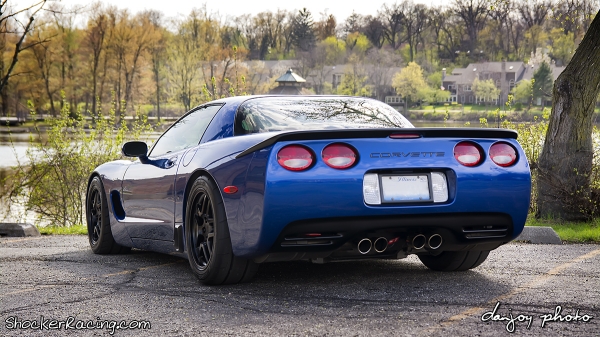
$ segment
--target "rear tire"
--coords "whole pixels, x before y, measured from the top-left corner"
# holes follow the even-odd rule
[[[211,285],[232,284],[249,281],[256,273],[259,267],[253,261],[236,257],[233,253],[223,201],[218,189],[214,183],[206,177],[202,176],[195,181],[190,190],[186,207],[185,240],[189,263],[196,276],[205,284]]]
[[[489,251],[445,251],[436,256],[430,255],[418,255],[419,258],[424,265],[430,269],[437,271],[465,271],[476,267],[483,263],[489,255]]]
[[[86,218],[90,247],[95,254],[117,254],[129,252],[131,248],[122,246],[115,242],[111,230],[109,217],[107,200],[103,186],[100,178],[95,176],[89,186],[86,198]]]

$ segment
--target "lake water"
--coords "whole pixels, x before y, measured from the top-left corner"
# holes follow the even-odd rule
[[[0,168],[6,168],[18,165],[19,161],[23,164],[28,162],[26,155],[26,152],[29,147],[29,143],[24,142],[14,143],[13,144],[4,142],[0,142]]]
[[[20,162],[21,164],[28,163],[26,152],[29,147],[29,133],[21,133],[19,134],[13,134],[13,143],[11,144],[7,135],[0,135],[0,169],[16,166]],[[464,127],[464,122],[449,122],[445,123],[441,122],[413,122],[414,127]],[[153,136],[157,138],[157,135]]]

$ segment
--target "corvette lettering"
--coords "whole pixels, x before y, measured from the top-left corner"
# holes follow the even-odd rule
[[[370,156],[372,158],[391,158],[395,157],[400,158],[406,158],[410,157],[414,158],[419,157],[444,157],[446,152],[390,152],[383,152],[381,153],[371,153]]]

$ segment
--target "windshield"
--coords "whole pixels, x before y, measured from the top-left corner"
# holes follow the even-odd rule
[[[412,128],[413,126],[407,119],[389,105],[373,99],[352,97],[301,96],[297,97],[267,97],[252,99],[245,102],[238,108],[235,120],[235,135],[278,131],[305,130],[340,129],[371,128]]]

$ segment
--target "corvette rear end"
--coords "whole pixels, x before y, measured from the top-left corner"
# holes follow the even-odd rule
[[[431,269],[446,270],[469,269],[484,261],[488,252],[518,236],[522,230],[527,216],[530,194],[530,173],[527,160],[512,131],[489,129],[410,129],[300,131],[280,134],[259,144],[237,156],[253,155],[251,167],[265,167],[265,172],[256,171],[256,177],[249,176],[244,194],[263,195],[260,219],[229,225],[241,235],[232,235],[234,254],[260,262],[305,259],[321,262],[340,260],[374,258],[400,258],[416,253]],[[256,203],[243,203],[236,219],[250,219],[249,214],[257,215]],[[463,256],[459,265],[427,263],[428,257],[437,260],[444,256]]]

